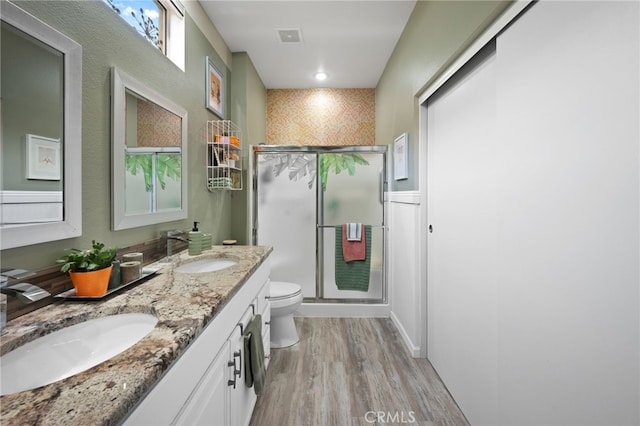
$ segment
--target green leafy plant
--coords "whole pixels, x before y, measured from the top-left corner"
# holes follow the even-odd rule
[[[82,272],[95,271],[109,267],[115,259],[117,254],[117,247],[105,248],[105,244],[92,240],[92,249],[82,250],[72,248],[67,255],[57,260],[56,263],[62,264],[61,271],[64,272],[70,271],[77,272]]]
[[[156,177],[160,188],[164,190],[166,186],[165,176],[175,181],[179,181],[181,174],[181,157],[177,155],[157,153],[156,158],[156,165],[155,163]],[[125,167],[127,172],[135,176],[142,171],[145,184],[145,190],[149,193],[152,189],[152,175],[153,171],[151,154],[125,154]]]

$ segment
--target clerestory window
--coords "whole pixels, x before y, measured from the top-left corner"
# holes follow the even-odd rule
[[[185,38],[184,7],[179,0],[103,0],[126,22],[131,26],[143,37],[164,54],[182,70],[184,71],[185,54],[184,43]]]

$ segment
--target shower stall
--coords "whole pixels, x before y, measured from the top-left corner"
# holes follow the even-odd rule
[[[253,175],[253,244],[273,245],[271,279],[275,281],[287,281],[300,284],[303,294],[303,316],[305,308],[312,312],[321,305],[348,306],[353,315],[355,305],[360,305],[362,316],[377,315],[364,313],[375,306],[387,306],[387,288],[385,268],[385,239],[386,235],[384,194],[387,180],[386,146],[285,146],[261,145],[252,147],[251,167]],[[364,225],[365,260],[346,263],[341,247],[350,245],[341,236],[344,224],[355,223]],[[355,288],[341,283],[360,281]]]

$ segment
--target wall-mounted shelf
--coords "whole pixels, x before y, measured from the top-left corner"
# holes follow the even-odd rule
[[[237,126],[229,120],[215,120],[207,122],[207,163],[206,167],[207,171],[207,188],[211,191],[219,189],[236,190],[242,190],[242,160],[240,147],[241,141],[241,132]]]

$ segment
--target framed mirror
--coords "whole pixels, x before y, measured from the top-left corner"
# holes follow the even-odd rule
[[[82,46],[10,2],[0,1],[2,59],[1,63],[0,152],[2,174],[0,189],[0,250],[81,236],[82,232],[82,145],[81,141],[82,105]]]
[[[116,68],[112,68],[112,175],[113,231],[177,220],[187,218],[187,111]]]

